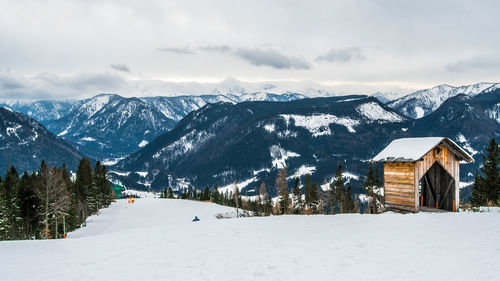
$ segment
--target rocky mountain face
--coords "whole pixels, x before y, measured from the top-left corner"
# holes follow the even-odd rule
[[[63,118],[47,122],[47,128],[54,133],[70,142],[85,154],[98,159],[102,159],[122,157],[135,151],[146,144],[160,134],[172,128],[176,122],[163,114],[152,105],[137,98],[126,98],[116,95],[104,95],[96,96],[82,102]]]
[[[14,165],[19,172],[38,170],[38,169],[43,158],[50,165],[61,166],[65,162],[70,169],[76,170],[79,160],[85,156],[65,141],[57,137],[48,131],[45,127],[35,120],[23,114],[15,112],[5,108],[0,108],[0,174],[4,174],[9,165]]]
[[[66,140],[76,147],[85,154],[97,159],[111,159],[122,158],[138,150],[159,135],[173,128],[178,121],[185,117],[188,113],[198,109],[209,103],[223,102],[236,103],[259,100],[286,101],[306,98],[299,94],[286,94],[280,95],[260,93],[255,94],[230,95],[179,96],[173,97],[161,97],[127,98],[118,95],[102,94],[86,100],[78,101],[71,107],[71,111],[61,118],[44,121],[50,131]]]
[[[448,99],[458,95],[463,94],[469,97],[473,97],[485,93],[493,92],[500,87],[500,83],[480,83],[472,85],[457,87],[455,87],[443,84],[430,89],[417,91],[411,94],[387,103],[388,106],[401,113],[409,117],[416,119],[426,116],[436,110]]]
[[[174,129],[160,136],[142,149],[121,161],[113,168],[116,172],[114,176],[130,186],[158,190],[168,186],[180,188],[189,184],[199,187],[218,184],[222,186],[229,185],[235,180],[242,186],[244,192],[251,194],[263,180],[269,187],[272,194],[277,168],[287,166],[290,179],[311,173],[315,182],[322,183],[331,180],[338,164],[344,165],[351,180],[356,181],[366,168],[371,155],[375,154],[391,138],[406,135],[405,129],[414,121],[388,108],[373,97],[359,96],[346,96],[344,97],[319,98],[281,103],[271,102],[249,102],[237,104],[226,103],[210,104],[190,114],[178,123]]]

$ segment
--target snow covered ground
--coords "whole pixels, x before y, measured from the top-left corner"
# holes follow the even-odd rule
[[[176,200],[146,198],[137,200],[133,205],[122,199],[96,216],[89,218],[87,226],[70,234],[68,239],[53,241],[16,241],[0,242],[0,280],[7,280],[498,280],[500,273],[500,212],[496,209],[487,213],[425,213],[404,215],[391,213],[381,215],[291,216],[216,220],[215,213],[232,211],[232,209],[207,203]],[[196,223],[190,221],[196,215],[202,220]]]

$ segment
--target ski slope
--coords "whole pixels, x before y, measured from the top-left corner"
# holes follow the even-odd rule
[[[137,200],[133,205],[121,200],[88,220],[87,226],[72,233],[64,240],[38,241],[12,241],[0,242],[0,280],[187,280],[477,280],[498,280],[500,276],[500,212],[496,209],[488,213],[439,213],[401,214],[387,213],[382,215],[290,216],[230,219],[216,220],[214,214],[233,211],[233,209],[201,202],[149,198]],[[196,223],[190,221],[196,215],[202,220]]]

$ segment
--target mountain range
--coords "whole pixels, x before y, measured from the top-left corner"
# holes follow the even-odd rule
[[[159,135],[173,128],[175,124],[189,113],[200,108],[208,103],[224,102],[237,103],[247,101],[287,101],[306,98],[304,95],[291,93],[282,94],[254,93],[255,94],[186,96],[160,97],[128,98],[113,94],[101,94],[88,99],[77,101],[51,101],[19,102],[4,103],[3,106],[25,114],[42,122],[50,131],[66,140],[85,154],[96,159],[113,159],[122,158],[139,149]]]
[[[416,92],[394,101],[387,101],[382,93],[372,97],[359,95],[323,98],[312,98],[296,93],[249,93],[244,89],[235,89],[238,94],[223,94],[192,96],[127,98],[116,95],[104,94],[80,101],[40,101],[31,103],[13,102],[3,105],[15,110],[36,117],[53,133],[76,147],[86,155],[99,159],[122,159],[112,170],[111,177],[120,180],[128,186],[140,189],[160,189],[170,185],[179,188],[192,185],[201,186],[217,184],[223,187],[236,180],[245,192],[251,193],[261,181],[272,187],[277,168],[286,163],[290,178],[312,172],[314,180],[322,183],[330,181],[337,164],[343,163],[350,183],[359,188],[369,159],[392,140],[399,137],[444,136],[453,139],[476,158],[476,163],[462,166],[462,181],[469,181],[481,162],[480,154],[490,138],[499,136],[500,112],[499,83],[480,83],[474,85],[459,87],[444,85]]]
[[[160,136],[142,149],[122,160],[114,168],[114,177],[130,186],[138,188],[159,190],[168,186],[182,188],[189,184],[199,187],[218,185],[227,190],[235,180],[244,193],[254,194],[259,184],[264,181],[270,188],[269,192],[273,194],[274,181],[278,167],[286,166],[289,174],[289,180],[310,173],[316,182],[323,183],[332,181],[336,166],[342,164],[355,191],[361,192],[361,180],[367,169],[369,160],[395,138],[405,137],[444,136],[455,141],[475,158],[475,163],[463,165],[461,169],[461,181],[470,183],[474,173],[482,163],[480,155],[490,138],[500,136],[500,88],[474,95],[459,94],[448,99],[436,110],[422,118],[414,119],[397,112],[373,97],[353,96],[308,99],[284,103],[260,102],[233,104],[226,103],[210,104],[188,115],[172,130]]]
[[[447,100],[458,95],[463,94],[470,97],[473,97],[480,94],[492,92],[500,88],[500,83],[487,83],[483,82],[478,84],[456,87],[444,84],[429,89],[421,90],[400,98],[393,101],[388,102],[388,106],[405,115],[415,119],[421,118],[435,111]]]

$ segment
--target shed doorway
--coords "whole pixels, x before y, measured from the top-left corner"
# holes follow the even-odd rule
[[[420,203],[421,207],[433,208],[448,211],[454,211],[455,199],[455,180],[439,162],[435,162],[425,174],[420,181],[421,190],[420,191]]]

